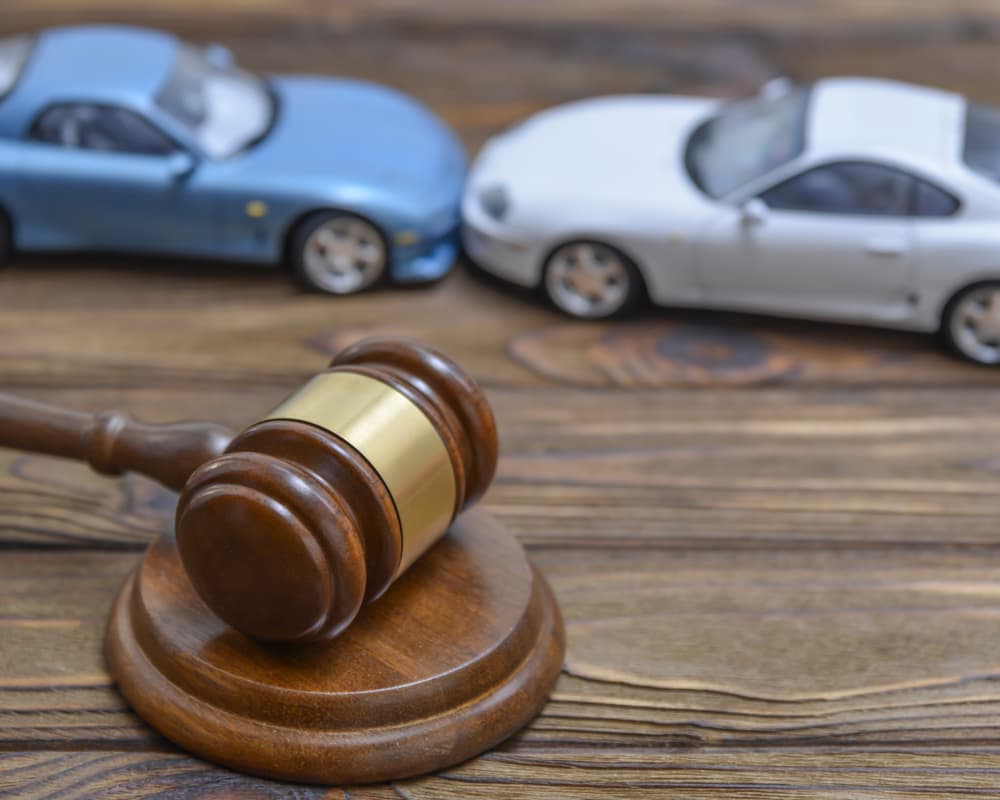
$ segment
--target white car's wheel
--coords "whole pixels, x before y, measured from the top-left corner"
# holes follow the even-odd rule
[[[947,343],[960,355],[973,362],[985,365],[1000,365],[1000,281],[976,285],[960,292],[949,303],[943,315],[942,332]]]
[[[544,268],[543,285],[547,297],[557,308],[574,317],[588,319],[604,319],[617,316],[636,304],[642,294],[642,280],[635,266],[618,250],[599,242],[579,241],[565,244],[556,249],[547,260]]]
[[[295,233],[292,243],[291,266],[297,278],[309,290],[341,295],[355,293],[371,287],[384,277],[388,266],[388,249],[381,233],[373,224],[354,214],[329,212],[308,218]]]

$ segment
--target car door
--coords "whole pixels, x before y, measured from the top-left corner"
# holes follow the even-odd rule
[[[35,247],[56,249],[93,248],[139,252],[183,252],[188,239],[211,235],[212,213],[199,200],[190,176],[196,161],[144,118],[130,110],[106,105],[62,104],[46,109],[31,128],[22,159],[17,206],[18,223]]]
[[[813,313],[858,319],[882,319],[905,314],[912,288],[914,266],[912,225],[909,217],[915,181],[908,173],[889,166],[867,161],[842,161],[815,166],[772,187],[739,208],[722,209],[708,227],[698,247],[698,267],[707,297],[713,303],[791,313]]]

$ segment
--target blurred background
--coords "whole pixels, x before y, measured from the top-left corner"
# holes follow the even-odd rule
[[[727,97],[749,95],[776,75],[804,82],[825,75],[868,75],[895,78],[961,91],[982,102],[1000,102],[1000,83],[995,79],[1000,6],[987,0],[942,3],[925,0],[794,2],[787,0],[465,3],[443,0],[417,3],[233,0],[133,3],[86,0],[9,0],[0,16],[0,34],[81,22],[117,22],[159,27],[199,43],[218,41],[233,49],[238,63],[255,71],[347,75],[388,83],[424,101],[458,131],[471,159],[486,138],[543,107],[593,95],[629,92],[695,93]],[[283,351],[279,340],[330,338],[321,320],[337,319],[347,338],[373,326],[395,328],[418,317],[432,343],[457,349],[456,356],[475,359],[482,348],[506,347],[510,334],[540,322],[553,323],[544,352],[523,357],[529,373],[599,385],[622,383],[648,386],[754,382],[791,374],[864,382],[866,369],[878,367],[880,381],[927,381],[922,369],[976,384],[993,382],[989,373],[947,358],[928,336],[706,312],[649,311],[638,322],[695,325],[694,339],[703,344],[693,366],[673,362],[649,350],[665,330],[612,325],[632,343],[613,360],[585,353],[607,328],[572,325],[522,293],[467,278],[460,269],[435,290],[383,290],[341,303],[300,294],[282,271],[170,260],[86,258],[22,259],[0,270],[0,290],[13,304],[4,314],[9,331],[23,325],[17,313],[31,310],[34,341],[46,340],[45,357],[65,357],[64,370],[93,355],[107,371],[109,359],[145,371],[142,342],[157,348],[157,357],[180,368],[226,352],[222,368],[293,377],[308,369],[301,352]],[[67,316],[97,304],[118,315],[146,307],[141,339],[120,336],[89,319],[89,335],[66,344],[62,326]],[[221,304],[231,309],[233,319],[212,322],[200,313],[198,345],[184,343],[176,307],[210,309]],[[474,320],[459,339],[435,331],[441,308],[448,308],[453,326],[467,316]],[[262,365],[259,353],[277,349],[273,364]],[[285,335],[270,334],[278,319]]]
[[[706,92],[727,95],[749,92],[771,76],[784,75],[802,81],[829,74],[864,74],[898,78],[963,91],[985,102],[999,98],[994,72],[1000,25],[1000,6],[990,0],[884,0],[880,2],[797,0],[568,0],[503,2],[316,0],[218,0],[212,3],[182,0],[166,3],[87,0],[7,0],[0,21],[0,33],[78,22],[120,22],[160,27],[196,41],[220,40],[235,51],[239,62],[257,70],[331,72],[381,80],[418,95],[459,129],[472,149],[490,132],[548,104],[609,92]]]

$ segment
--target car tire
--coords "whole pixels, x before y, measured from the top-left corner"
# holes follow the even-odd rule
[[[972,285],[956,293],[947,304],[942,315],[940,334],[947,347],[965,360],[985,366],[1000,366],[1000,281],[990,281]]]
[[[4,263],[9,260],[13,252],[13,227],[9,216],[3,208],[0,208],[0,263]]]
[[[385,237],[375,224],[357,214],[330,211],[318,213],[308,217],[298,225],[291,236],[289,250],[289,265],[294,277],[307,291],[341,295],[357,293],[375,286],[387,277],[389,262],[389,248]]]
[[[620,317],[635,307],[645,295],[645,287],[641,274],[633,262],[619,250],[601,242],[580,240],[566,243],[558,247],[549,255],[544,264],[541,287],[549,302],[562,312],[576,318],[596,320]]]

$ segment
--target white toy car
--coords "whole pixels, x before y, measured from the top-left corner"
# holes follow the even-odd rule
[[[544,111],[490,141],[474,164],[463,201],[464,243],[470,256],[481,268],[525,287],[541,287],[555,306],[578,318],[606,318],[623,312],[644,295],[660,305],[726,308],[941,333],[960,354],[981,364],[1000,364],[1000,110],[974,104],[953,93],[885,80],[835,78],[801,88],[771,83],[754,99],[731,102],[685,97],[625,96],[586,100]]]

